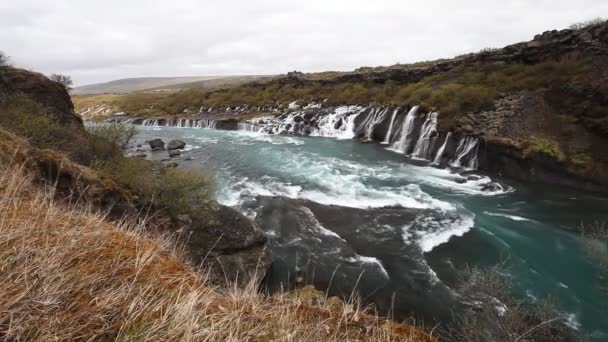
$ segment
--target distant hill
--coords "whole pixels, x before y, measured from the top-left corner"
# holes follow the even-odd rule
[[[210,87],[242,83],[252,81],[265,76],[248,76],[236,75],[234,76],[205,76],[183,77],[152,77],[130,78],[115,80],[110,82],[87,85],[74,88],[72,94],[76,95],[97,94],[113,93],[117,94],[148,90],[173,89],[178,89],[200,87]]]

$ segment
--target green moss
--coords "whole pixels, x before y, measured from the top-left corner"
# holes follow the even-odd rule
[[[581,152],[574,155],[570,159],[573,164],[582,171],[586,171],[590,169],[591,168],[593,164],[593,160],[591,156],[588,152]]]
[[[524,157],[529,157],[535,154],[542,154],[556,160],[561,161],[565,161],[565,156],[560,148],[558,143],[552,139],[540,137],[535,137],[533,136],[519,144],[522,149]]]

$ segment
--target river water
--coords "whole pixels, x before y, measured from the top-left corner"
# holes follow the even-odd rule
[[[404,306],[440,316],[427,306],[440,305],[448,291],[440,290],[453,282],[453,270],[468,265],[491,265],[506,259],[510,263],[509,276],[520,299],[535,302],[550,294],[556,298],[568,324],[586,332],[595,340],[608,340],[608,302],[606,294],[598,290],[597,270],[585,254],[583,240],[575,232],[580,223],[608,219],[608,199],[567,189],[521,183],[506,179],[493,179],[504,185],[504,191],[484,192],[479,185],[487,179],[458,183],[462,176],[429,165],[411,161],[379,144],[363,144],[355,141],[320,137],[284,136],[238,131],[165,127],[139,127],[138,140],[180,138],[188,144],[186,150],[176,161],[182,166],[200,169],[213,177],[217,196],[221,203],[239,208],[258,220],[274,223],[265,228],[271,242],[274,258],[284,262],[284,268],[289,268],[292,256],[298,254],[316,268],[304,278],[327,278],[327,272],[336,278],[335,259],[342,255],[343,270],[367,270],[367,278],[344,275],[340,282],[354,281],[369,290],[365,295],[378,303],[390,292],[424,291],[425,286],[439,289],[421,296],[424,301],[412,297],[404,299]],[[283,216],[268,218],[277,213],[251,209],[256,196],[279,196],[301,202],[280,203]],[[291,228],[285,210],[302,211],[293,220],[301,226],[304,219],[310,227],[307,237]],[[278,268],[272,272],[276,284],[287,271]],[[152,160],[166,158],[166,151],[151,153]],[[266,205],[278,206],[268,198]],[[401,207],[415,210],[399,211]]]

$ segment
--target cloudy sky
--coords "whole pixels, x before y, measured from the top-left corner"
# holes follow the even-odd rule
[[[0,4],[0,50],[11,56],[14,64],[46,73],[58,72],[72,75],[77,85],[141,76],[188,76],[242,74],[272,74],[296,71],[351,70],[360,66],[385,65],[448,57],[489,47],[499,47],[531,38],[537,33],[550,29],[568,27],[571,23],[596,17],[608,17],[608,0],[602,0],[416,0],[200,0],[86,0],[2,0]]]

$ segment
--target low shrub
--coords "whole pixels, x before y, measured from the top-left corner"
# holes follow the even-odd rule
[[[578,30],[598,25],[603,24],[606,20],[606,19],[599,17],[596,18],[577,23],[572,24],[569,28],[574,30]]]
[[[598,281],[598,287],[604,292],[608,293],[608,222],[601,222],[599,221],[588,224],[581,224],[579,230],[584,239],[582,240],[584,247],[584,249],[588,257],[597,267],[599,271],[597,275]]]
[[[76,135],[75,129],[63,126],[55,121],[52,116],[47,113],[44,107],[43,107],[28,96],[24,94],[12,94],[4,100],[0,100],[0,126],[12,132],[29,140],[32,145],[40,148],[63,149],[74,143],[74,139]]]
[[[542,154],[556,160],[561,161],[565,160],[565,156],[561,149],[556,141],[547,138],[539,137],[535,137],[533,136],[528,139],[522,142],[520,146],[522,150],[525,157],[529,157],[535,154]]]
[[[187,214],[193,217],[202,218],[207,218],[207,210],[215,201],[210,179],[201,173],[193,170],[170,168],[158,163],[136,158],[119,158],[102,163],[99,168],[116,182],[138,196],[145,203],[155,208],[166,208],[173,215]]]
[[[136,135],[137,131],[135,126],[118,123],[99,123],[97,124],[91,124],[87,126],[87,131],[91,134],[105,140],[111,144],[125,148],[135,135]]]
[[[566,318],[558,309],[553,299],[549,297],[538,303],[528,303],[518,299],[513,294],[513,290],[506,271],[507,264],[503,263],[489,269],[471,268],[465,269],[461,274],[459,292],[473,296],[471,309],[455,317],[453,330],[448,333],[450,337],[456,340],[476,342],[495,341],[571,341],[578,339],[578,333],[566,325]]]
[[[583,171],[587,171],[591,168],[593,164],[593,160],[591,156],[588,152],[580,152],[571,157],[571,162],[578,168]]]

